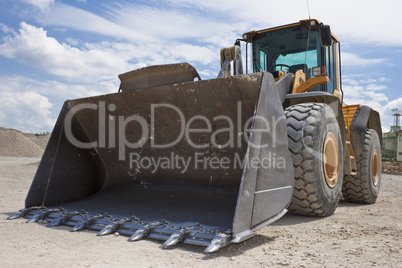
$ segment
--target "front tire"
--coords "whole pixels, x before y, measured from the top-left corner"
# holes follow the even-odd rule
[[[349,202],[368,204],[372,204],[376,202],[379,193],[381,178],[381,148],[379,138],[377,132],[371,129],[366,129],[363,151],[360,155],[356,157],[357,174],[355,176],[351,175],[345,176],[342,192],[345,200]]]
[[[295,183],[292,200],[288,210],[294,213],[303,215],[324,216],[331,215],[335,210],[339,202],[341,196],[343,175],[343,147],[341,135],[336,117],[333,111],[328,105],[320,103],[304,103],[291,106],[284,111],[287,118],[287,127],[289,148],[293,162],[295,175]]]

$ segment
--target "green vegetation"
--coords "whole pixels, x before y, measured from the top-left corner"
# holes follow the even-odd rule
[[[42,132],[33,134],[37,137],[40,136],[42,136],[50,135],[50,132],[48,131],[46,132]]]

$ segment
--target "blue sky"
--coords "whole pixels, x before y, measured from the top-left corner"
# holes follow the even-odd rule
[[[119,85],[118,74],[141,67],[157,64],[188,62],[196,67],[203,79],[215,78],[219,70],[219,50],[230,45],[245,32],[296,22],[309,17],[306,2],[301,0],[278,1],[234,0],[230,1],[208,0],[200,1],[166,0],[157,1],[47,0],[0,0],[0,126],[14,128],[33,133],[51,131],[64,101],[70,99],[116,92]],[[341,41],[344,100],[347,104],[359,103],[371,106],[381,113],[383,129],[387,130],[392,123],[391,109],[397,108],[402,112],[402,88],[399,82],[402,66],[402,1],[342,0],[335,1],[319,0],[309,0],[311,18],[316,18],[329,25]]]

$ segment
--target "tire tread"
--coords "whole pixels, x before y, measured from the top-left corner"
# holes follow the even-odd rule
[[[369,183],[371,183],[368,172],[369,154],[370,145],[374,140],[374,130],[370,129],[366,129],[363,151],[359,156],[356,156],[357,175],[347,175],[344,177],[344,181],[342,189],[342,193],[345,200],[349,202],[368,204],[373,204],[376,200],[376,196],[375,198],[370,194],[370,188]]]
[[[287,118],[287,124],[289,147],[295,170],[295,181],[292,201],[289,207],[290,211],[297,214],[317,216],[325,216],[330,215],[325,210],[321,201],[317,193],[313,172],[313,167],[312,165],[314,157],[309,150],[305,150],[306,146],[311,146],[314,141],[314,137],[315,129],[320,121],[321,117],[320,111],[324,109],[325,104],[319,103],[304,103],[288,107],[285,111],[285,114]]]

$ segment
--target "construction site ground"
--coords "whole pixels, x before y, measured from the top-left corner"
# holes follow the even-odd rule
[[[44,224],[32,223],[26,224],[24,219],[5,220],[10,214],[24,207],[24,200],[39,162],[41,158],[11,157],[0,156],[0,267],[107,267],[116,266],[139,267],[256,267],[282,266],[295,267],[402,267],[402,193],[402,176],[383,174],[380,196],[375,205],[364,205],[352,204],[341,201],[334,215],[326,218],[305,217],[288,214],[277,222],[258,231],[255,237],[240,244],[233,244],[209,255],[204,254],[202,247],[181,244],[172,249],[161,249],[161,242],[147,239],[130,243],[126,241],[127,237],[113,235],[97,237],[95,232],[87,231],[73,233],[69,232],[67,227],[46,228]]]

